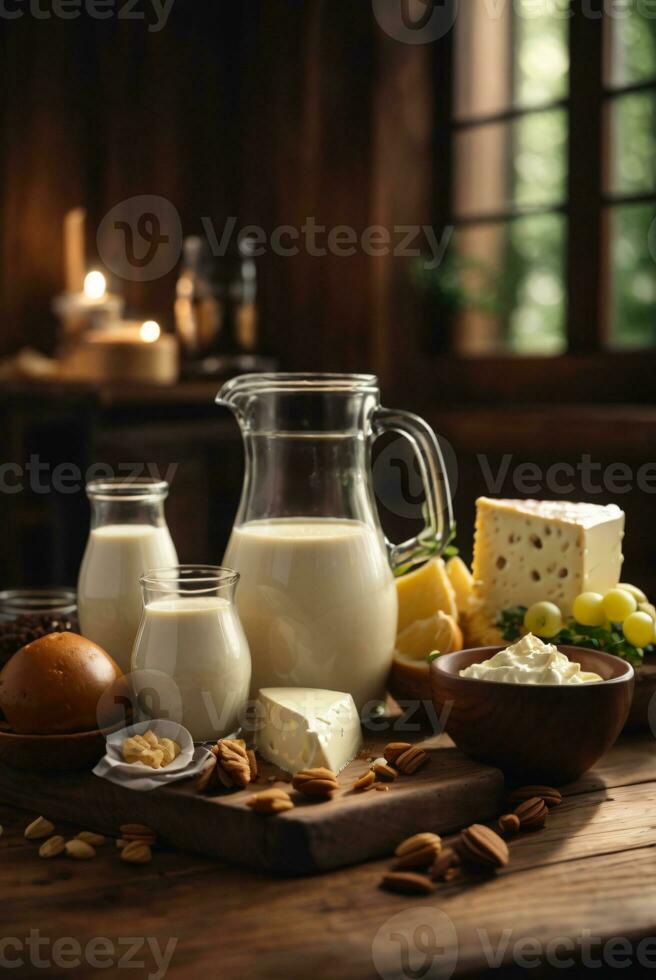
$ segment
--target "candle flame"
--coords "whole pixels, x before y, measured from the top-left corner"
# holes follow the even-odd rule
[[[141,340],[147,343],[152,343],[158,340],[161,334],[161,329],[159,325],[156,321],[150,320],[145,322],[141,325],[140,332]]]
[[[84,294],[91,300],[98,300],[102,299],[106,291],[106,280],[104,275],[98,271],[91,271],[85,276],[84,283]]]

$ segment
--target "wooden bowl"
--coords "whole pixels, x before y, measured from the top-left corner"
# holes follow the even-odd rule
[[[557,785],[573,781],[589,768],[612,746],[627,720],[634,690],[634,671],[630,664],[612,655],[577,647],[559,646],[559,650],[581,665],[583,670],[597,672],[604,682],[579,685],[524,685],[460,677],[458,672],[470,664],[485,661],[504,648],[496,646],[466,650],[438,657],[431,664],[431,681],[433,701],[447,732],[459,748],[472,758],[499,768],[513,781]]]
[[[0,760],[17,769],[39,772],[63,772],[92,769],[104,754],[107,731],[101,730],[69,734],[49,735],[23,735],[0,729]]]

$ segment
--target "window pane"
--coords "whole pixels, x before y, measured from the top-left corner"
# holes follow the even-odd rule
[[[567,96],[568,88],[568,19],[556,1],[536,4],[535,0],[514,0],[510,3],[494,0],[468,0],[459,4],[456,25],[455,97],[454,108],[456,118],[461,119],[493,114],[513,107],[528,108]]]
[[[610,160],[609,190],[614,193],[642,193],[656,190],[656,94],[649,92],[641,92],[617,97],[609,101],[611,151]]]
[[[536,4],[534,0],[514,0],[514,50],[515,104],[519,106],[533,106],[566,97],[568,93],[569,52],[568,41],[568,16],[557,3],[546,3]]]
[[[609,330],[609,345],[615,348],[638,348],[656,345],[656,204],[641,204],[614,207],[610,210],[609,219],[611,275],[611,308]]]
[[[458,229],[440,274],[440,291],[447,304],[458,312],[454,342],[457,352],[469,355],[516,353],[537,355],[561,353],[565,347],[565,300],[564,275],[565,219],[557,213],[524,217],[513,221]]]
[[[566,116],[563,110],[528,113],[510,123],[497,123],[472,127],[458,132],[455,137],[455,184],[454,205],[456,217],[471,217],[502,212],[510,208],[527,206],[550,206],[562,203],[565,197],[566,167]]]
[[[656,20],[653,9],[650,13],[648,5],[632,2],[626,4],[625,8],[617,7],[615,16],[607,18],[607,28],[610,32],[610,63],[608,67],[608,85],[619,86],[636,83],[656,77]]]

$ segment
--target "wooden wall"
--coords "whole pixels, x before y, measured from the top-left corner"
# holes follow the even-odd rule
[[[27,343],[51,348],[55,325],[49,302],[63,284],[61,228],[65,210],[80,203],[89,208],[88,250],[93,254],[97,224],[115,204],[136,194],[166,196],[178,209],[185,234],[201,231],[200,217],[209,216],[218,229],[233,214],[241,225],[256,223],[269,232],[282,223],[300,227],[309,216],[328,228],[345,223],[360,233],[367,225],[430,220],[431,93],[428,49],[394,43],[378,28],[368,4],[315,0],[177,0],[163,30],[151,33],[143,23],[116,19],[39,20],[27,15],[2,26],[2,156],[0,268],[1,354]],[[262,305],[268,344],[289,368],[385,369],[414,311],[407,288],[403,263],[358,254],[351,257],[265,256],[259,260]],[[175,273],[152,283],[123,283],[128,303],[136,313],[170,320]]]

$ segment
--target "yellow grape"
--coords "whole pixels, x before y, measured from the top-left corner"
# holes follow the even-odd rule
[[[562,615],[558,606],[551,602],[543,601],[534,604],[525,612],[524,625],[527,631],[544,638],[550,638],[556,635],[562,627]]]
[[[603,601],[603,605],[604,611],[609,620],[614,623],[622,623],[632,613],[636,611],[637,605],[636,600],[632,594],[618,587],[608,591],[605,595]]]
[[[606,614],[604,610],[604,598],[600,593],[592,592],[585,592],[578,595],[574,601],[572,610],[575,620],[582,625],[591,627],[600,626],[604,624],[606,620]]]
[[[632,613],[624,620],[622,628],[625,638],[634,646],[642,648],[653,642],[654,636],[654,622],[650,616],[644,612],[637,611]]]

